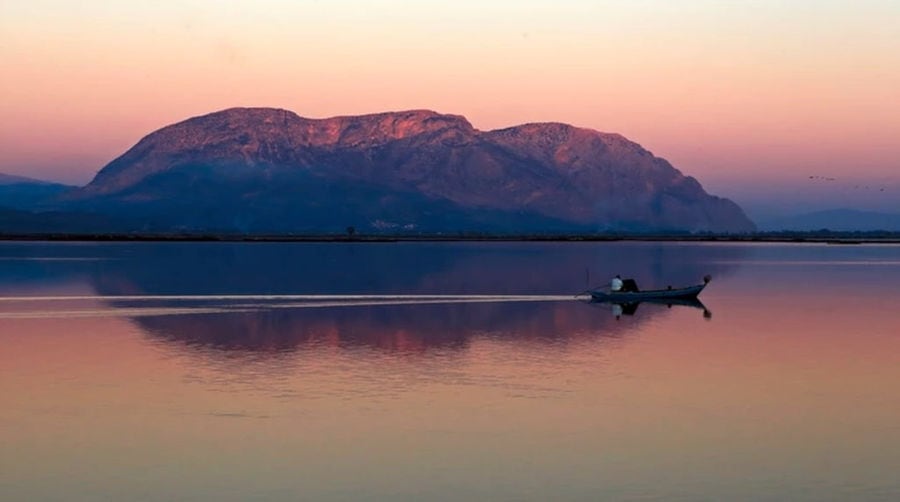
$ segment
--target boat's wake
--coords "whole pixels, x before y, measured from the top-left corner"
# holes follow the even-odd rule
[[[552,302],[584,300],[570,295],[78,295],[74,296],[34,296],[0,297],[0,319],[73,318],[96,317],[135,317],[235,313],[287,309],[362,307],[394,305],[418,305],[484,303],[535,302]],[[83,307],[77,305],[64,309],[54,308],[61,304],[87,302],[91,304]],[[161,306],[147,306],[146,303],[165,303]],[[98,307],[95,302],[113,305]],[[27,306],[39,306],[32,309],[20,309]],[[50,309],[44,308],[49,304],[55,307]],[[130,305],[137,303],[145,306]],[[18,307],[12,309],[1,307]]]

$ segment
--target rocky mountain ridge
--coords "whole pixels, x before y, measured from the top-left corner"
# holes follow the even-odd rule
[[[334,231],[352,225],[364,230],[528,232],[547,231],[666,231],[750,232],[755,226],[732,201],[708,195],[694,178],[684,176],[669,163],[623,137],[559,123],[536,123],[489,131],[478,131],[464,117],[420,110],[318,119],[303,118],[287,110],[264,108],[235,108],[193,118],[156,130],[102,169],[90,184],[65,196],[64,206],[78,210],[130,214],[157,229],[293,232]]]

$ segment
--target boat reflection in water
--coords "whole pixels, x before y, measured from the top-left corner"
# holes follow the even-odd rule
[[[680,299],[678,298],[661,298],[659,299],[646,299],[638,301],[625,302],[615,301],[591,300],[589,304],[598,306],[603,305],[611,306],[613,315],[618,319],[622,316],[634,316],[642,303],[653,305],[663,305],[670,309],[674,306],[695,308],[701,310],[704,319],[711,320],[712,316],[712,312],[699,299],[695,298]]]

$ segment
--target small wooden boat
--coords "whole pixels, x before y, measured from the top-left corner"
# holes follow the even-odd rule
[[[695,299],[711,280],[710,276],[704,276],[704,283],[698,285],[681,288],[671,288],[655,290],[635,291],[625,291],[591,290],[590,294],[593,301],[603,302],[622,303],[657,300],[662,301],[668,299],[676,300]]]

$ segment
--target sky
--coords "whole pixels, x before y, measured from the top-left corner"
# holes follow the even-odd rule
[[[234,106],[269,106],[289,109],[306,118],[423,108],[464,115],[480,130],[538,121],[557,121],[625,135],[700,181],[712,193],[734,198],[752,213],[850,206],[867,209],[900,211],[900,2],[893,0],[830,1],[654,0],[469,0],[435,1],[391,0],[194,0],[190,1],[0,0],[0,172],[81,184],[148,133],[172,122]]]

